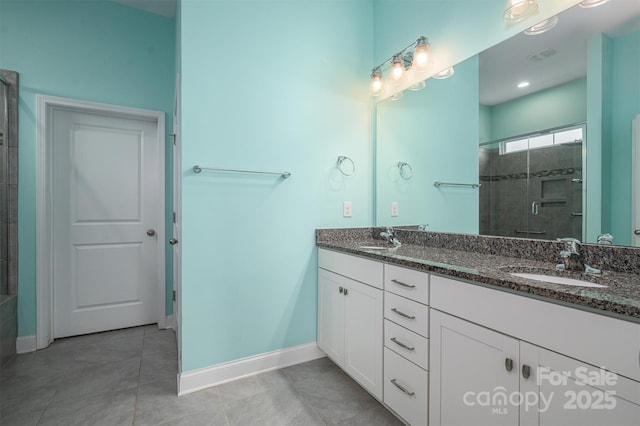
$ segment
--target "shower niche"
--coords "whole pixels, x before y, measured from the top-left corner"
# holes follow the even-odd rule
[[[479,221],[481,234],[514,237],[548,239],[571,237],[582,240],[583,230],[583,174],[582,159],[584,126],[569,127],[480,145],[480,204]]]

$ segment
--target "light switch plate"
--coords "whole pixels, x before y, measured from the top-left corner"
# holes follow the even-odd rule
[[[396,217],[399,215],[398,202],[392,202],[391,205],[391,215],[392,217]]]

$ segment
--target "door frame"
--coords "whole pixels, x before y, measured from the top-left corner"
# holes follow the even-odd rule
[[[50,146],[53,127],[53,111],[58,109],[89,113],[96,113],[154,122],[157,127],[157,141],[159,145],[158,168],[159,185],[158,201],[161,208],[156,212],[158,245],[156,254],[157,264],[157,288],[156,315],[159,328],[166,328],[165,292],[166,283],[165,276],[165,112],[92,102],[38,94],[36,98],[36,267],[36,349],[46,348],[53,340],[53,223],[52,219],[53,205],[53,152]]]

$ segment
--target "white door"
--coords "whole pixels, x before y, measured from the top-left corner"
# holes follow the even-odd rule
[[[159,159],[160,149],[156,122],[107,113],[58,108],[53,110],[51,140],[53,155],[53,304],[54,338],[127,327],[157,322],[161,288],[158,282],[158,266],[157,247],[160,228],[165,225],[158,221],[158,212],[165,207],[158,202],[165,183],[160,181]]]
[[[173,246],[173,288],[174,292],[173,309],[173,313],[176,325],[175,327],[178,353],[178,364],[179,372],[182,372],[181,363],[181,306],[180,302],[181,298],[181,248],[179,242],[181,238],[181,163],[180,102],[180,74],[177,74],[176,81],[175,99],[173,117],[173,238],[171,242]]]
[[[489,425],[493,426],[506,425],[518,425],[519,417],[518,406],[510,406],[505,398],[519,391],[519,343],[516,339],[432,309],[430,319],[430,382],[429,425],[464,425]],[[504,398],[493,399],[499,395],[504,395]]]
[[[380,400],[383,395],[382,383],[383,377],[382,373],[383,331],[383,294],[382,290],[345,278],[344,297],[345,301],[344,318],[345,339],[344,348],[344,365],[347,372],[367,390]]]
[[[594,425],[627,426],[640,424],[640,383],[548,350],[521,341],[521,358],[523,365],[529,365],[531,373],[527,379],[522,378],[520,391],[531,404],[520,405],[520,426],[543,426],[550,425],[579,426]]]

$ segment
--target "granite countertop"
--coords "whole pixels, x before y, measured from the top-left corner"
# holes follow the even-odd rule
[[[518,294],[618,318],[640,323],[640,276],[634,273],[603,271],[601,276],[567,271],[556,271],[553,263],[534,260],[412,244],[405,244],[394,250],[381,250],[363,249],[362,246],[387,246],[386,241],[368,238],[359,240],[349,239],[341,240],[317,241],[317,246],[369,258],[375,260],[470,281],[496,289],[514,292]],[[509,272],[526,272],[551,274],[588,281],[609,286],[604,288],[568,286],[512,276]]]

